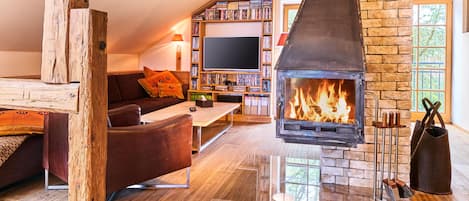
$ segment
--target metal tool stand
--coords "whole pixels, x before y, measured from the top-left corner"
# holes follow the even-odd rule
[[[388,180],[391,180],[392,173],[394,174],[394,178],[398,178],[398,143],[399,129],[407,126],[397,125],[390,126],[380,124],[383,122],[373,121],[374,131],[374,164],[373,169],[374,173],[373,180],[373,201],[384,201],[384,178],[386,147],[386,136],[389,132],[388,158],[388,170],[387,172]],[[379,163],[380,169],[380,176],[378,179],[378,144],[378,140],[379,132],[381,135],[381,162]],[[395,146],[395,167],[394,172],[392,172],[392,161],[393,133],[394,129],[398,129],[396,131],[394,146]],[[400,198],[390,195],[391,200],[396,200]]]
[[[373,125],[375,130],[374,135],[374,164],[373,169],[374,173],[373,182],[373,200],[384,201],[383,197],[384,185],[383,178],[384,180],[385,156],[385,147],[387,128],[380,126],[375,123],[377,123],[376,121]],[[378,149],[379,143],[378,145],[378,140],[379,132],[381,135],[381,161],[379,164],[380,174],[378,179]],[[390,162],[389,165],[390,167]],[[388,174],[390,173],[389,171]]]
[[[373,178],[373,200],[383,201],[383,195],[384,185],[383,181],[384,177],[384,171],[380,171],[379,179],[378,177],[378,148],[379,144],[378,143],[378,139],[379,133],[381,134],[381,138],[382,142],[380,142],[384,145],[385,143],[386,130],[385,128],[381,128],[376,125],[372,125],[375,127],[374,130],[374,154],[373,169],[374,173]],[[379,163],[380,169],[379,167],[380,170],[384,170],[385,164],[384,165],[385,157],[385,147],[386,146],[381,146],[381,162]]]
[[[380,190],[380,199],[377,199],[377,194],[379,189],[383,189],[381,188],[382,183],[382,179],[383,175],[381,175],[381,179],[379,181],[378,178],[378,134],[380,130],[375,124],[373,124],[374,128],[374,150],[373,169],[373,201],[380,200],[382,200],[382,193]],[[378,122],[379,106],[378,97],[374,95],[375,107],[375,121],[373,122]],[[385,130],[381,130],[382,133]],[[381,181],[381,182],[377,182],[380,181]]]

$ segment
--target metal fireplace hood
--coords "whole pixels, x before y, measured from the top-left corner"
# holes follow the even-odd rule
[[[364,72],[364,51],[362,31],[359,6],[359,0],[303,0],[294,23],[290,31],[286,44],[283,49],[276,66],[276,70],[314,70],[337,71],[345,71]]]
[[[290,31],[288,38],[276,65],[277,75],[277,105],[276,128],[277,136],[287,142],[346,147],[353,147],[364,142],[364,82],[365,65],[363,40],[359,6],[359,0],[303,0],[296,18]],[[352,80],[354,84],[354,101],[355,111],[353,124],[345,124],[334,122],[320,122],[294,119],[285,117],[286,107],[292,107],[286,94],[292,90],[286,83],[292,83],[291,79],[308,79]]]

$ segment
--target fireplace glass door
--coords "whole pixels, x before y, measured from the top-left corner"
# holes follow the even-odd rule
[[[284,118],[288,120],[309,121],[319,123],[355,124],[356,124],[355,113],[356,89],[355,80],[339,79],[325,79],[303,78],[287,78],[285,84],[285,103]]]

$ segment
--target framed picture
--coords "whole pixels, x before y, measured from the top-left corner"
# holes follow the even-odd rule
[[[284,5],[283,16],[283,31],[284,33],[288,33],[294,21],[298,11],[300,4],[286,4]]]
[[[469,31],[469,0],[463,0],[463,33],[468,33]]]

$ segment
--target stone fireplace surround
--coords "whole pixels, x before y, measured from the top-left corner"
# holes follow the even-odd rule
[[[410,126],[411,92],[410,83],[411,79],[412,45],[412,0],[360,0],[361,14],[366,58],[365,87],[367,94],[375,94],[379,99],[379,113],[386,111],[400,111],[403,124]],[[364,187],[372,187],[373,167],[373,152],[374,130],[371,125],[374,118],[374,96],[365,94],[365,144],[360,144],[355,148],[350,148],[323,146],[321,156],[321,183],[328,183]],[[402,128],[399,133],[399,178],[409,183],[410,161],[410,128]]]

